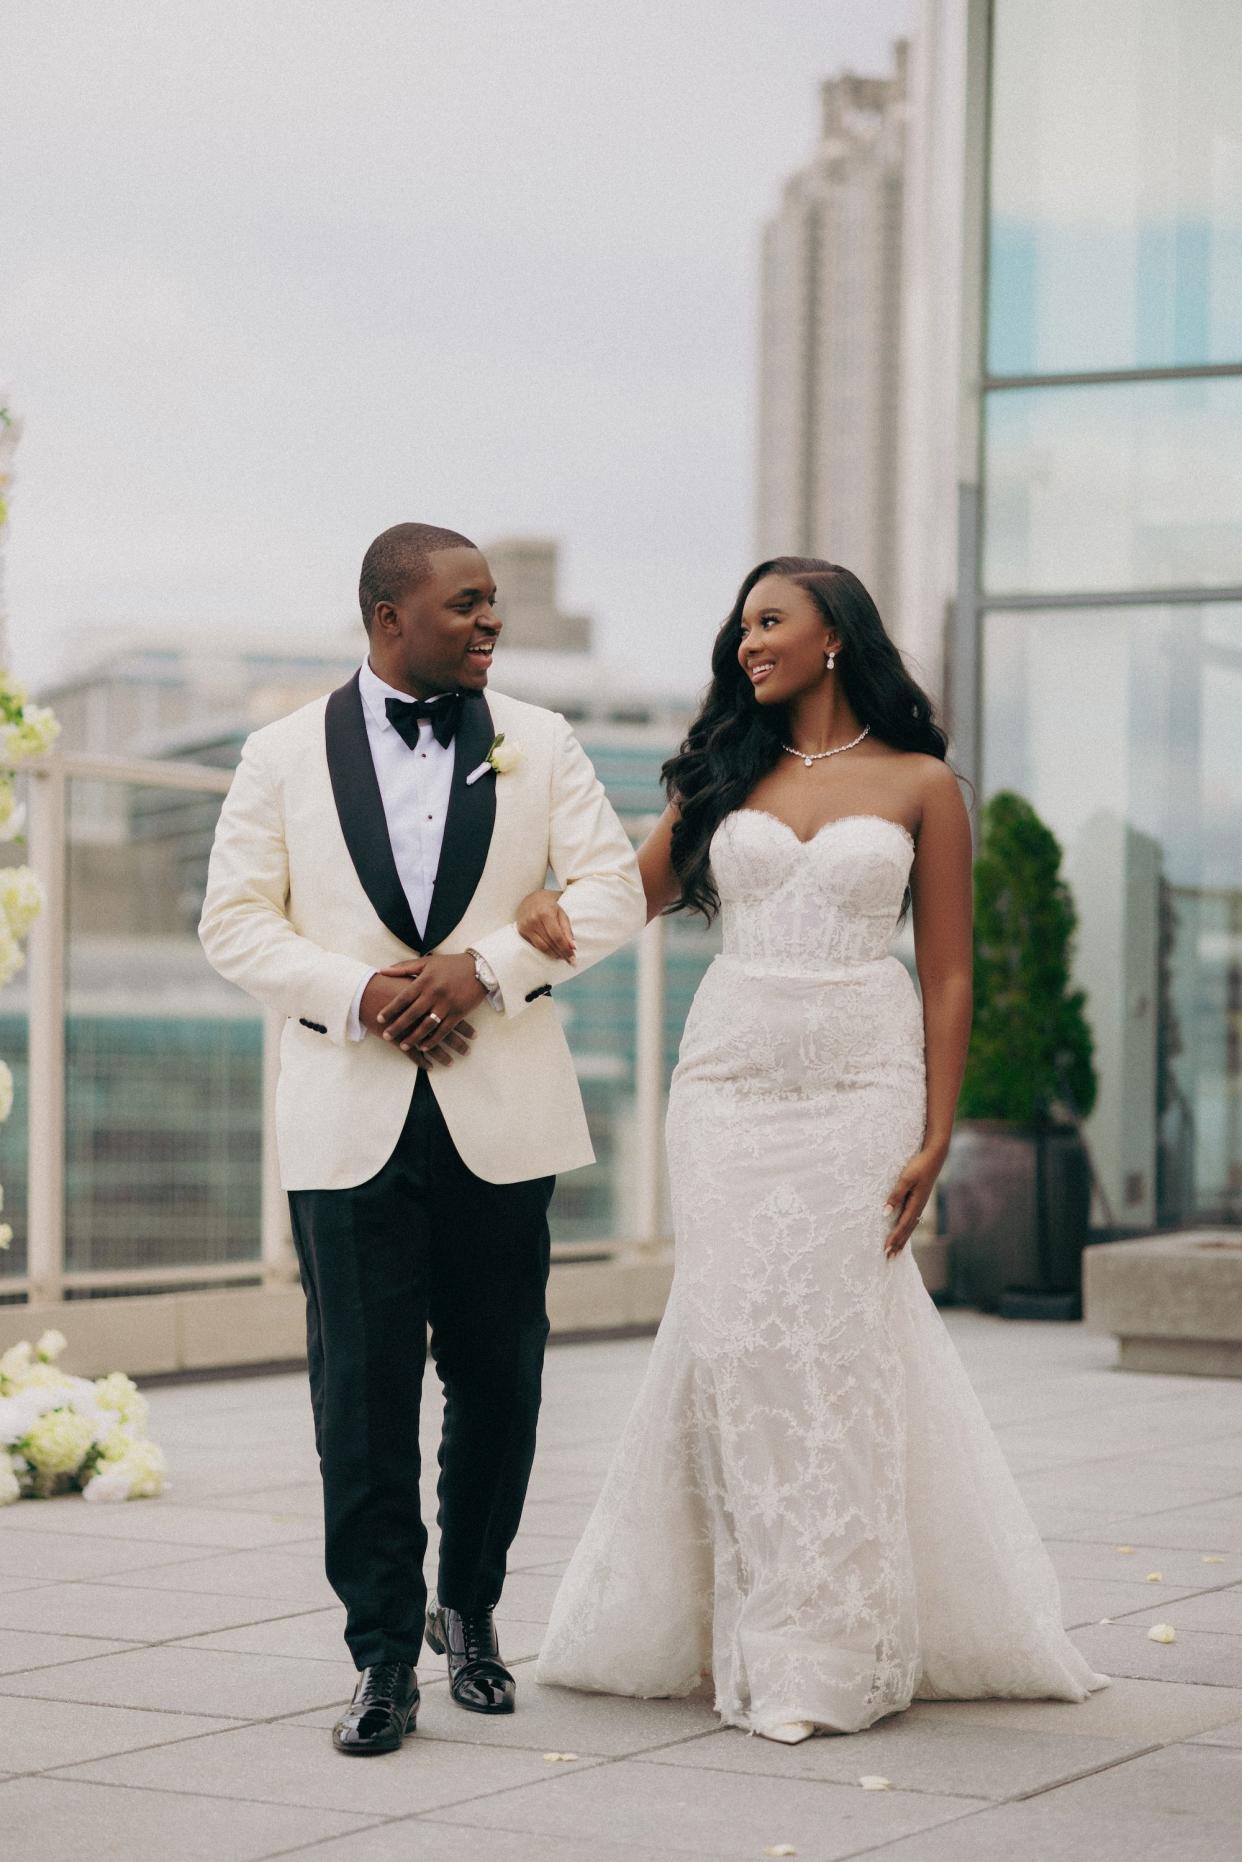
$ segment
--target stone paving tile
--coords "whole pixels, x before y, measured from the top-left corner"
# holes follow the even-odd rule
[[[1066,1628],[1076,1632],[1080,1626],[1095,1624],[1105,1617],[1112,1619],[1129,1616],[1151,1604],[1154,1595],[1167,1601],[1194,1595],[1197,1586],[1162,1583],[1158,1586],[1141,1581],[1128,1583],[1076,1578],[1061,1578],[1062,1620]]]
[[[229,1629],[180,1638],[177,1646],[330,1661],[337,1664],[350,1659],[344,1640],[345,1611],[338,1605],[329,1609],[290,1614]]]
[[[0,1598],[0,1627],[30,1630],[52,1627],[65,1633],[135,1642],[161,1641],[220,1630],[290,1614],[300,1606],[280,1598],[127,1587],[110,1582],[34,1586],[22,1592]]]
[[[578,1839],[505,1832],[502,1849],[494,1845],[481,1856],[479,1832],[466,1827],[446,1825],[433,1816],[374,1825],[362,1832],[307,1849],[281,1852],[280,1862],[415,1862],[484,1862],[489,1852],[493,1862],[669,1862],[670,1850],[593,1839],[587,1855]]]
[[[1107,1536],[1121,1542],[1137,1543],[1140,1539],[1155,1547],[1193,1549],[1221,1554],[1237,1551],[1242,1544],[1242,1502],[1232,1500],[1210,1502],[1166,1511],[1116,1516],[1102,1520]],[[1081,1536],[1072,1529],[1063,1536]]]
[[[0,1677],[13,1672],[99,1654],[118,1652],[136,1645],[131,1641],[73,1636],[41,1631],[0,1630]]]
[[[1242,1585],[1231,1585],[1193,1596],[1186,1596],[1176,1603],[1176,1626],[1180,1630],[1202,1630],[1242,1636]],[[1128,1622],[1144,1625],[1166,1620],[1166,1610],[1149,1608],[1139,1614],[1126,1618]],[[1238,1655],[1242,1661],[1242,1648]]]
[[[886,1776],[895,1789],[1002,1800],[1041,1790],[1143,1751],[1142,1742],[1063,1734],[1018,1733],[1000,1727],[961,1725],[897,1714],[855,1735],[816,1737],[790,1748],[731,1729],[645,1755],[649,1762],[779,1778],[798,1778],[856,1785],[862,1775]]]
[[[1112,1738],[1142,1744],[1183,1740],[1242,1715],[1242,1687],[1221,1687],[1183,1683],[1171,1680],[1153,1681],[1122,1676],[1114,1678],[1111,1686],[1093,1693],[1081,1702],[1006,1700],[975,1700],[955,1702],[914,1702],[904,1716],[913,1723],[931,1717],[942,1718],[947,1725],[985,1724],[1011,1730]]]
[[[1179,1628],[1178,1607],[1175,1603],[1154,1620],[1171,1622],[1178,1634],[1175,1643],[1165,1644],[1150,1641],[1145,1627],[1127,1620],[1121,1623],[1089,1626],[1075,1632],[1074,1642],[1094,1668],[1106,1674],[1150,1679],[1161,1682],[1169,1680],[1219,1686],[1231,1689],[1242,1688],[1242,1643],[1236,1635]]]
[[[556,1779],[476,1800],[439,1813],[441,1821],[466,1824],[476,1829],[577,1839],[584,1857],[592,1854],[598,1841],[641,1844],[670,1853],[716,1858],[757,1857],[769,1846],[787,1843],[816,1862],[828,1862],[969,1813],[977,1800],[900,1791],[870,1792],[854,1787],[751,1775],[744,1776],[632,1759],[578,1772],[567,1766]]]
[[[554,1575],[515,1571],[506,1577],[502,1601],[515,1618],[530,1622],[546,1622],[559,1586],[559,1578]]]
[[[1232,1824],[1236,1835],[1242,1827],[1242,1751],[1216,1746],[1177,1744],[1141,1755],[1120,1766],[1108,1768],[1067,1785],[1057,1794],[1062,1804],[1091,1813],[1143,1812],[1154,1819],[1168,1819],[1171,1831],[1185,1822],[1202,1818]]]
[[[1237,1823],[1182,1815],[1156,1818],[1143,1811],[1103,1810],[1063,1801],[1066,1787],[1025,1801],[1003,1805],[867,1852],[867,1862],[1050,1862],[1238,1862]]]
[[[500,1614],[501,1645],[519,1676],[519,1714],[496,1721],[463,1713],[448,1701],[441,1658],[424,1655],[420,1734],[379,1768],[356,1768],[330,1751],[327,1733],[354,1685],[337,1605],[322,1573],[321,1499],[304,1375],[153,1387],[152,1433],[169,1450],[173,1480],[165,1500],[98,1512],[76,1500],[24,1506],[0,1521],[0,1666],[7,1646],[25,1664],[0,1679],[0,1771],[13,1772],[5,1714],[66,1778],[40,1779],[40,1788],[96,1805],[93,1823],[112,1830],[117,1801],[232,1806],[219,1751],[275,1756],[254,1768],[259,1790],[280,1794],[278,1839],[249,1849],[249,1826],[218,1824],[215,1857],[299,1855],[381,1862],[393,1857],[600,1858],[749,1854],[788,1840],[807,1858],[866,1852],[916,1862],[990,1862],[1006,1849],[1039,1862],[1089,1852],[1093,1862],[1164,1860],[1171,1830],[1186,1862],[1225,1854],[1218,1800],[1237,1774],[1219,1768],[1242,1752],[1242,1673],[1219,1668],[1242,1643],[1231,1616],[1242,1593],[1242,1482],[1235,1451],[1242,1420],[1242,1381],[1136,1376],[1113,1368],[1114,1346],[1073,1326],[1021,1327],[953,1310],[945,1318],[1050,1544],[1075,1642],[1115,1683],[1084,1702],[922,1702],[863,1734],[786,1748],[718,1729],[709,1701],[637,1702],[537,1688],[532,1663],[561,1570],[588,1515],[651,1347],[647,1339],[550,1350],[539,1456]],[[1156,1784],[1178,1811],[1160,1818],[1128,1790],[1080,1795],[1098,1777],[1126,1778],[1157,1744],[1172,1756]],[[150,1811],[124,1861],[187,1852]],[[431,1521],[440,1393],[429,1375],[424,1409],[425,1503]],[[750,1841],[764,1807],[798,1813],[802,1841],[786,1827]],[[108,1680],[104,1705],[59,1696],[70,1670],[79,1689]],[[169,1727],[195,1751],[196,1783],[165,1749]],[[1145,1627],[1160,1618],[1178,1625],[1175,1645],[1148,1644]],[[873,1795],[851,1781],[875,1769],[903,1788]],[[380,1795],[382,1809],[313,1795],[346,1790]],[[488,1784],[492,1762],[536,1768]],[[544,1750],[580,1751],[574,1765],[547,1765]],[[126,1780],[81,1782],[97,1761]],[[293,1814],[329,1820],[303,1833],[288,1823]],[[1156,1678],[1127,1676],[1135,1649]],[[74,1833],[66,1850],[108,1854]],[[64,1737],[81,1720],[86,1744]]]
[[[1195,1468],[1227,1468],[1237,1473],[1239,1466],[1237,1425],[1225,1432],[1217,1432],[1209,1439],[1202,1439],[1171,1446],[1154,1457],[1154,1465],[1161,1465],[1174,1469],[1187,1466]]]
[[[281,1518],[292,1517],[308,1519],[316,1523],[322,1523],[323,1509],[322,1487],[319,1479],[309,1480],[266,1487],[257,1492],[240,1493],[229,1505],[231,1510],[238,1512],[255,1512]],[[192,1510],[213,1510],[220,1502],[195,1499]],[[180,1493],[178,1497],[186,1511],[191,1510]]]
[[[300,1516],[281,1522],[270,1514],[202,1507],[191,1508],[174,1504],[171,1500],[130,1502],[113,1506],[87,1505],[79,1495],[65,1495],[44,1503],[19,1505],[6,1512],[3,1530],[45,1532],[94,1539],[201,1548],[250,1549],[295,1539],[308,1533],[307,1521]]]
[[[0,1574],[44,1583],[56,1579],[82,1580],[116,1576],[123,1583],[127,1573],[142,1570],[144,1584],[153,1581],[155,1569],[191,1560],[195,1555],[195,1549],[167,1544],[55,1533],[28,1529],[0,1530]]]
[[[519,1532],[510,1550],[507,1569],[511,1573],[525,1569],[536,1569],[550,1562],[569,1559],[578,1541],[571,1535],[557,1535]]]
[[[1188,1743],[1197,1744],[1216,1744],[1242,1748],[1242,1718],[1196,1736]]]
[[[714,1734],[719,1722],[709,1699],[646,1700],[582,1693],[541,1686],[518,1669],[518,1709],[513,1715],[493,1718],[465,1713],[443,1691],[420,1717],[420,1736],[459,1742],[620,1757],[672,1744],[673,1752],[685,1749],[680,1743]]]
[[[221,1728],[221,1720],[190,1713],[133,1710],[111,1705],[84,1705],[52,1700],[21,1698],[0,1693],[0,1744],[6,1770],[12,1773],[39,1770],[180,1740]]]
[[[266,1621],[258,1621],[233,1629],[177,1638],[177,1645],[342,1663],[351,1660],[343,1638],[345,1612],[338,1606],[328,1610],[284,1614]],[[521,1623],[499,1616],[497,1624],[504,1659],[518,1662],[536,1655],[543,1635],[543,1625]],[[418,1666],[424,1682],[445,1669],[445,1660],[424,1646]]]
[[[336,1673],[328,1662],[273,1659],[241,1653],[163,1645],[6,1676],[3,1683],[6,1694],[173,1711],[190,1705],[202,1714],[245,1719],[267,1718],[301,1711],[350,1695],[357,1675],[347,1659]]]
[[[1159,1547],[1142,1538],[1131,1540],[1109,1538],[1105,1540],[1048,1540],[1045,1544],[1060,1579],[1077,1577],[1124,1582],[1143,1582],[1148,1571],[1159,1568],[1167,1584],[1199,1589],[1242,1579],[1242,1552],[1226,1550],[1220,1555],[1222,1562],[1206,1562],[1204,1553],[1193,1549]],[[1132,1547],[1127,1553],[1118,1549],[1122,1544]]]
[[[365,1819],[326,1811],[170,1794],[30,1777],[12,1779],[0,1786],[0,1821],[10,1853],[46,1858],[90,1857],[91,1862],[170,1862],[249,1862],[365,1826]]]
[[[328,1606],[337,1601],[324,1574],[322,1552],[316,1546],[309,1549],[270,1548],[239,1552],[224,1552],[167,1565],[143,1573],[142,1584],[160,1588],[222,1594],[281,1597],[287,1609],[299,1604]],[[126,1583],[124,1575],[100,1578],[100,1583]]]
[[[1075,1498],[1084,1512],[1139,1515],[1224,1498],[1239,1491],[1238,1468],[1204,1470],[1154,1463],[1144,1456],[1092,1464],[1081,1471],[1089,1477],[1089,1492]],[[1018,1483],[1028,1506],[1064,1501],[1065,1477],[1061,1468],[1023,1475]]]
[[[530,1531],[545,1535],[573,1537],[576,1541],[586,1524],[591,1512],[590,1501],[531,1502],[524,1510],[524,1524]]]
[[[364,1764],[333,1752],[319,1730],[283,1722],[219,1733],[164,1748],[57,1770],[57,1776],[164,1792],[180,1792],[342,1811],[357,1815],[406,1816],[547,1778],[551,1768],[539,1753],[409,1738],[398,1753]]]

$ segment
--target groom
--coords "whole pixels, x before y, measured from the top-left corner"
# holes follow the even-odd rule
[[[486,559],[458,532],[407,522],[382,533],[366,551],[359,585],[368,656],[347,685],[249,737],[218,823],[199,935],[213,967],[284,1018],[276,1109],[277,1143],[305,1294],[312,1409],[324,1488],[327,1577],[348,1611],[345,1634],[360,1680],[332,1738],[342,1753],[391,1752],[415,1723],[419,1697],[415,1665],[422,1639],[447,1656],[452,1700],[477,1713],[512,1712],[515,1682],[502,1663],[492,1620],[532,1466],[547,1320],[548,1206],[556,1174],[593,1159],[571,1057],[550,994],[552,985],[606,956],[641,928],[645,915],[635,855],[583,751],[560,714],[484,691],[501,623]],[[428,1538],[419,1510],[419,1410],[427,1329],[445,1400],[438,1487],[440,1542],[437,1592],[428,1602],[422,1566]],[[512,919],[522,898],[543,885],[552,867],[576,945],[573,963],[544,956],[519,936]]]

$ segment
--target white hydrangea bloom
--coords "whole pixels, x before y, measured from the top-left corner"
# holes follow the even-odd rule
[[[89,1420],[66,1408],[48,1410],[35,1421],[23,1439],[21,1449],[25,1457],[38,1472],[47,1475],[73,1474],[77,1471],[93,1443],[94,1432]]]
[[[39,1338],[35,1346],[35,1355],[44,1362],[52,1362],[66,1349],[68,1341],[63,1333],[55,1329],[47,1329]]]
[[[132,1379],[120,1372],[115,1372],[95,1380],[97,1399],[100,1405],[117,1411],[123,1420],[130,1423],[139,1430],[145,1426],[149,1408],[146,1398],[141,1395]]]
[[[19,1500],[21,1491],[16,1473],[7,1454],[0,1453],[0,1508]]]
[[[15,1380],[29,1367],[33,1354],[32,1347],[28,1341],[24,1340],[6,1350],[0,1357],[0,1377],[10,1380]]]
[[[139,1441],[131,1444],[122,1459],[105,1463],[84,1488],[85,1497],[95,1504],[158,1496],[163,1489],[166,1470],[165,1457],[157,1445],[149,1441]]]
[[[26,809],[24,804],[17,804],[13,780],[8,775],[0,775],[0,841],[11,841],[24,830]]]
[[[47,707],[26,703],[20,721],[4,727],[0,757],[6,764],[15,765],[45,752],[59,735],[60,725],[51,709]]]
[[[0,869],[0,909],[4,914],[13,937],[18,941],[26,937],[32,924],[44,908],[45,900],[44,888],[35,872],[27,866]]]
[[[105,1465],[89,1479],[83,1490],[83,1497],[92,1504],[122,1502],[129,1498],[129,1476],[122,1462],[112,1462]]]
[[[0,919],[0,988],[6,985],[24,965],[25,959],[20,947],[9,926],[7,919]]]
[[[63,1392],[68,1386],[68,1380],[65,1373],[59,1370],[55,1365],[40,1360],[33,1363],[20,1376],[19,1380],[21,1387],[38,1387],[58,1390]]]

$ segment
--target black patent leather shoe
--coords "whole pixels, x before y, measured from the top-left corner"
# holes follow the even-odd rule
[[[397,1661],[387,1661],[364,1668],[360,1674],[351,1703],[333,1729],[333,1744],[338,1751],[350,1755],[374,1755],[398,1750],[406,1733],[414,1730],[420,1698],[417,1676],[411,1663]]]
[[[428,1610],[425,1634],[428,1645],[436,1652],[447,1655],[450,1691],[455,1703],[469,1710],[490,1715],[514,1712],[516,1687],[513,1675],[501,1663],[491,1608],[465,1615],[433,1601]]]

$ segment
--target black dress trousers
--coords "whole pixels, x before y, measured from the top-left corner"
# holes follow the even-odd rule
[[[437,1513],[441,1534],[437,1589],[439,1601],[464,1613],[494,1605],[501,1595],[508,1550],[518,1528],[533,1458],[548,1324],[545,1299],[550,1255],[547,1216],[554,1177],[495,1186],[469,1172],[452,1142],[427,1075],[420,1071],[399,1143],[378,1175],[354,1189],[290,1191],[292,1227],[306,1298],[311,1397],[323,1484],[327,1577],[347,1609],[346,1641],[358,1669],[385,1660],[417,1660],[427,1599],[423,1563],[428,1538],[419,1506],[419,1410],[427,1340],[445,1392]]]

